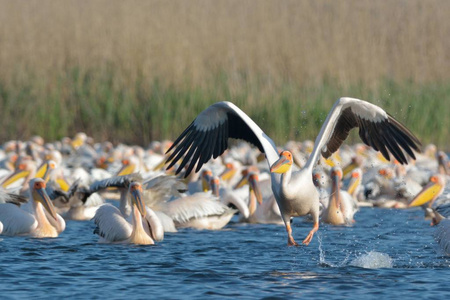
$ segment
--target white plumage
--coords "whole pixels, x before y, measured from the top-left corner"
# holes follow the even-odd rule
[[[272,189],[280,210],[288,235],[288,245],[297,245],[292,236],[292,230],[290,224],[290,217],[300,216],[311,214],[315,225],[303,242],[308,245],[314,234],[318,230],[319,206],[319,196],[312,180],[312,171],[322,154],[326,159],[340,147],[352,128],[359,127],[359,134],[364,143],[381,152],[386,159],[390,160],[389,151],[401,164],[408,163],[402,149],[414,158],[413,149],[420,152],[418,139],[406,128],[380,108],[374,105],[358,99],[348,98],[340,98],[334,105],[327,117],[316,139],[313,151],[302,170],[293,173],[291,168],[293,161],[292,154],[285,150],[279,155],[275,144],[261,129],[254,121],[235,105],[229,102],[220,102],[212,105],[203,111],[198,116],[174,142],[167,152],[172,151],[168,159],[169,164],[168,169],[174,165],[185,155],[176,172],[180,173],[187,164],[186,177],[196,166],[195,173],[210,159],[218,157],[228,148],[228,138],[243,139],[258,147],[260,151],[265,153],[266,159],[271,172]]]

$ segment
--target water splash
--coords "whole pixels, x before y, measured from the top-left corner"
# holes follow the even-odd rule
[[[372,269],[383,268],[392,268],[393,266],[393,259],[387,254],[374,251],[371,251],[358,257],[351,262],[350,265],[353,266]]]

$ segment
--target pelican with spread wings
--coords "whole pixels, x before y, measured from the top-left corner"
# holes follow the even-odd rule
[[[420,141],[408,129],[379,107],[362,100],[344,97],[337,100],[326,119],[315,142],[314,148],[307,162],[300,171],[292,172],[293,157],[290,151],[283,151],[279,154],[274,142],[267,136],[255,122],[233,103],[227,102],[219,102],[212,105],[199,114],[195,120],[186,128],[167,151],[170,155],[167,160],[168,168],[172,167],[184,156],[175,173],[179,173],[186,165],[186,177],[194,168],[197,173],[207,161],[220,155],[228,148],[228,138],[242,139],[256,146],[265,156],[270,169],[272,189],[284,221],[288,236],[288,245],[298,245],[293,238],[290,221],[292,217],[310,214],[314,222],[314,226],[302,243],[308,246],[319,227],[319,195],[314,185],[312,172],[319,159],[320,155],[327,158],[337,151],[349,134],[351,129],[358,127],[360,137],[364,143],[381,152],[386,159],[390,160],[389,151],[402,164],[408,164],[406,154],[415,159],[414,151],[420,152]]]

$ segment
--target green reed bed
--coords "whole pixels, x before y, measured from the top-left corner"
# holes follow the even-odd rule
[[[134,83],[126,80],[111,68],[84,71],[74,67],[62,75],[54,78],[44,78],[30,75],[20,76],[8,82],[0,82],[0,125],[3,129],[0,133],[1,141],[12,139],[25,139],[37,134],[51,140],[73,135],[78,131],[83,131],[97,139],[146,145],[152,140],[173,139],[207,106],[217,101],[232,101],[253,118],[280,145],[290,139],[314,139],[332,104],[341,96],[349,96],[364,99],[381,106],[412,130],[425,143],[433,142],[449,150],[450,83],[418,84],[384,80],[376,87],[367,87],[363,83],[343,86],[329,78],[320,84],[304,86],[296,82],[271,83],[265,76],[247,78],[245,74],[230,76],[221,72],[210,81],[199,87],[188,82],[177,86],[164,84],[163,78],[147,80],[137,74]],[[353,142],[358,141],[354,133],[351,137]]]

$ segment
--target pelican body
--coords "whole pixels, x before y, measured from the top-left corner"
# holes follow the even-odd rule
[[[44,180],[40,178],[35,178],[30,181],[29,185],[31,193],[30,198],[33,206],[32,213],[29,213],[15,205],[10,203],[0,204],[0,222],[3,223],[3,230],[2,234],[12,236],[22,236],[26,235],[39,238],[57,237],[65,228],[65,222],[61,216],[56,213],[53,205],[45,190],[46,184]]]
[[[97,226],[94,232],[100,236],[100,242],[107,243],[121,243],[145,245],[150,245],[155,244],[155,241],[162,241],[164,236],[163,226],[154,212],[145,205],[142,199],[142,185],[137,182],[132,182],[129,187],[129,192],[132,196],[131,223],[127,220],[119,209],[109,204],[102,205],[97,211],[94,217],[94,221]]]
[[[243,139],[251,143],[264,153],[271,173],[272,190],[280,210],[288,236],[288,245],[298,245],[293,238],[290,219],[297,216],[311,215],[314,223],[313,228],[303,242],[306,246],[310,243],[314,234],[319,229],[319,194],[314,186],[312,172],[320,157],[328,158],[337,151],[347,137],[352,128],[358,127],[360,136],[363,142],[381,153],[385,159],[390,160],[389,151],[402,164],[406,164],[407,160],[403,150],[411,157],[415,158],[413,150],[420,152],[419,146],[420,142],[408,129],[379,107],[359,99],[347,98],[340,98],[334,105],[327,117],[315,142],[314,148],[303,169],[293,172],[292,168],[293,160],[292,154],[288,151],[283,151],[279,154],[275,144],[254,121],[235,105],[229,102],[218,102],[205,109],[181,134],[167,151],[171,155],[167,158],[168,170],[172,167],[184,156],[176,171],[177,175],[187,165],[185,176],[189,175],[192,170],[199,171],[204,164],[212,158],[216,158],[228,148],[228,138]]]

